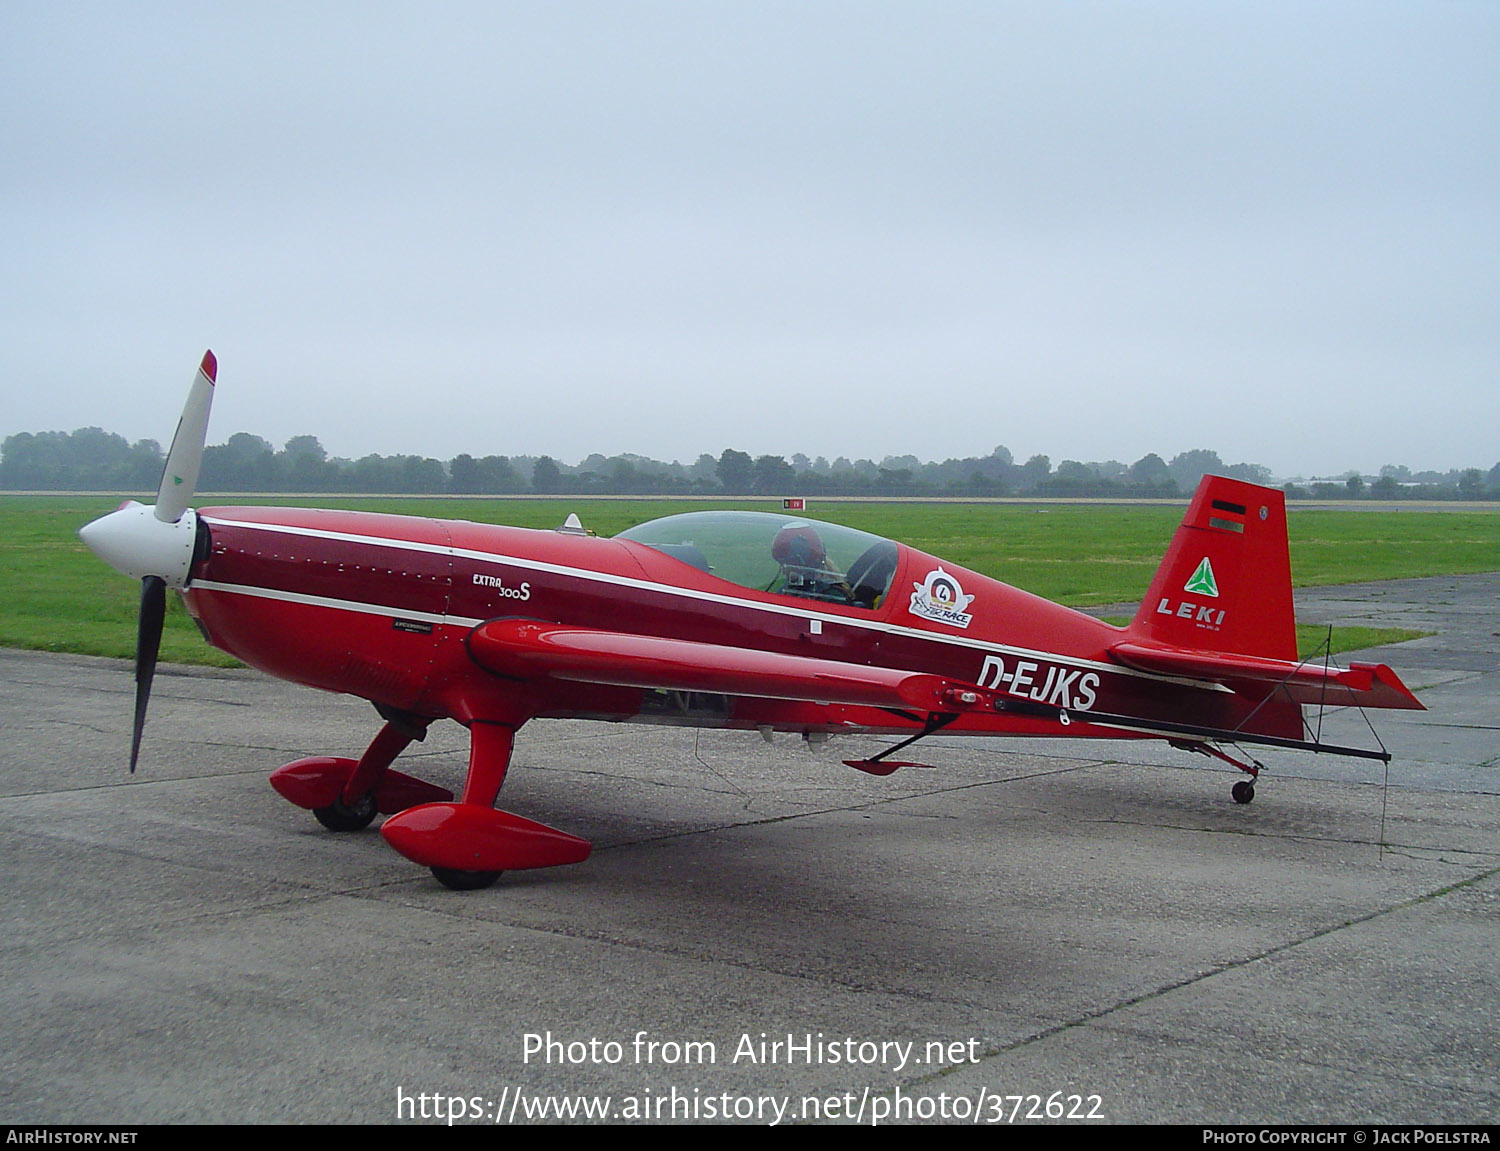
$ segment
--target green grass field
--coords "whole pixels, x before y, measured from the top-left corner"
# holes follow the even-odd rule
[[[1181,507],[1136,506],[829,503],[815,502],[809,514],[899,540],[1060,603],[1081,607],[1139,601],[1182,514]],[[119,497],[0,496],[0,587],[0,646],[124,657],[133,656],[140,586],[95,561],[77,538],[77,527],[117,506]],[[1302,586],[1500,570],[1500,512],[1293,511],[1289,520],[1294,581]],[[574,510],[586,526],[606,536],[658,516],[727,505],[707,501],[361,498],[261,501],[369,510],[551,528]],[[231,666],[233,661],[205,644],[175,598],[170,596],[163,660]],[[1335,651],[1411,637],[1383,631],[1359,636],[1335,635]],[[780,511],[778,502],[730,504],[744,510]]]

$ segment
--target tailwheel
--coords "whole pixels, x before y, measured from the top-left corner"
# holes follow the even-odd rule
[[[352,804],[346,804],[341,798],[337,798],[329,805],[313,809],[316,819],[327,829],[337,832],[348,832],[362,830],[372,822],[377,812],[376,795],[372,792],[366,792]]]
[[[503,873],[502,871],[469,871],[440,867],[431,867],[431,872],[440,883],[451,890],[464,891],[485,889],[493,885]]]
[[[1250,779],[1242,779],[1232,785],[1231,794],[1235,804],[1248,805],[1255,797],[1254,781],[1264,769],[1264,765],[1252,758],[1247,764],[1207,741],[1171,741],[1171,745],[1181,750],[1213,757],[1231,765],[1248,775]]]

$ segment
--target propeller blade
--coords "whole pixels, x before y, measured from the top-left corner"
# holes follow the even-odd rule
[[[80,528],[79,537],[98,557],[122,573],[142,581],[135,666],[136,691],[129,771],[135,772],[165,620],[167,587],[186,588],[195,563],[207,558],[201,524],[188,507],[198,482],[217,370],[216,357],[208,350],[202,359],[169,450],[155,506],[149,509],[134,500]]]
[[[212,350],[205,352],[185,405],[168,454],[153,513],[156,519],[168,523],[177,523],[189,505],[199,477],[216,377],[217,363]]]
[[[135,676],[136,682],[135,708],[130,761],[130,773],[135,772],[151,688],[158,657],[166,609],[166,581],[159,576],[149,575],[142,579],[142,591],[138,627]]]

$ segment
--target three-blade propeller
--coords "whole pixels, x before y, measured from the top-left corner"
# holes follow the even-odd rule
[[[135,666],[136,691],[130,763],[131,773],[135,770],[164,625],[167,587],[184,588],[198,553],[198,518],[188,506],[195,490],[202,461],[217,369],[216,359],[210,350],[203,357],[169,450],[155,505],[149,508],[133,501],[81,528],[79,537],[100,559],[142,583]]]

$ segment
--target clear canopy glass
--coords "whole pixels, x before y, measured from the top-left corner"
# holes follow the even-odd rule
[[[643,544],[679,561],[749,589],[870,609],[881,605],[896,571],[898,552],[896,543],[855,529],[805,519],[757,512],[709,511],[668,516],[626,530],[617,537]]]

